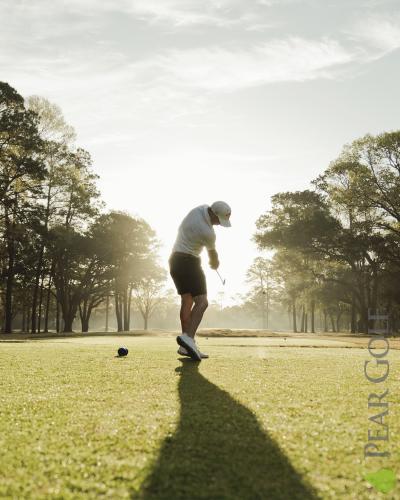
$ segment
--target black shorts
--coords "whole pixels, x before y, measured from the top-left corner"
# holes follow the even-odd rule
[[[178,252],[174,252],[169,259],[170,274],[174,282],[179,295],[190,293],[193,297],[201,295],[207,294],[206,280],[201,265],[201,259],[192,255]]]

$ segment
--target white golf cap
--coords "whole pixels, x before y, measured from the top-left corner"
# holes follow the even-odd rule
[[[231,223],[229,219],[231,214],[231,209],[229,205],[225,202],[223,201],[216,201],[211,205],[211,209],[218,218],[221,226],[227,227],[231,227]]]

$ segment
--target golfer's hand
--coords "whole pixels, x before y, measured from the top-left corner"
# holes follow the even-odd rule
[[[209,261],[209,266],[210,264],[211,269],[215,270],[218,269],[218,268],[220,264],[218,259],[213,259]]]

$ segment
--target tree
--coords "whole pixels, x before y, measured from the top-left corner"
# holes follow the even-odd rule
[[[44,206],[43,221],[40,233],[41,237],[37,252],[38,253],[35,280],[32,298],[31,331],[35,334],[38,320],[40,325],[43,291],[43,284],[46,272],[43,268],[45,257],[47,235],[49,227],[56,214],[55,203],[65,188],[65,171],[69,156],[68,147],[75,137],[74,129],[66,123],[60,108],[40,96],[31,96],[27,101],[29,109],[35,112],[38,118],[38,129],[43,142],[43,146],[40,157],[40,161],[46,171],[46,177],[43,184]],[[48,276],[47,296],[45,320],[45,332],[48,328],[48,320],[52,273],[54,266],[50,261],[47,272]],[[36,313],[39,299],[39,314]]]
[[[45,332],[49,326],[49,317],[52,313],[52,297],[56,299],[55,308],[57,331],[62,317],[65,332],[72,331],[72,324],[79,310],[83,331],[88,331],[91,312],[114,292],[119,329],[129,329],[133,286],[143,286],[143,280],[151,278],[146,269],[157,248],[155,234],[145,221],[120,213],[100,214],[103,204],[96,184],[98,177],[93,170],[90,153],[74,146],[75,132],[66,122],[59,107],[38,96],[29,97],[26,108],[23,98],[8,84],[0,82],[0,230],[2,237],[0,241],[0,259],[2,278],[0,303],[5,331],[11,332],[13,317],[21,315],[22,328],[41,331],[43,318]]]
[[[292,330],[296,333],[298,330],[298,312],[301,308],[301,325],[300,329],[304,332],[306,324],[306,291],[310,284],[310,273],[305,265],[303,256],[298,251],[279,249],[275,254],[272,261],[272,270],[277,286],[276,301],[280,300],[286,307],[291,317]]]
[[[0,199],[3,224],[3,238],[5,242],[7,260],[4,273],[6,281],[5,290],[5,320],[4,331],[9,334],[12,330],[12,306],[17,250],[20,235],[23,230],[21,221],[25,212],[31,209],[36,202],[41,193],[41,182],[45,176],[45,170],[39,159],[43,143],[39,135],[37,115],[32,111],[26,109],[23,98],[8,83],[0,82]]]
[[[97,240],[102,242],[102,251],[111,268],[117,325],[118,331],[130,331],[130,313],[133,288],[142,282],[140,281],[151,276],[152,262],[156,255],[158,244],[154,232],[145,221],[122,212],[110,212],[99,217],[95,231]],[[152,285],[150,280],[148,286]]]
[[[379,288],[382,282],[381,276],[386,262],[391,261],[398,266],[400,262],[398,252],[398,238],[394,216],[397,212],[396,203],[396,180],[390,166],[386,165],[385,157],[392,157],[387,148],[394,147],[394,158],[398,153],[393,145],[398,134],[382,134],[377,137],[367,136],[345,147],[338,159],[333,162],[325,172],[314,181],[315,186],[329,197],[332,209],[336,212],[343,222],[345,238],[343,242],[348,257],[347,263],[351,270],[348,277],[352,289],[351,310],[352,323],[351,331],[357,331],[356,314],[359,312],[358,331],[368,331],[368,310],[376,310],[379,304]]]
[[[303,321],[306,306],[313,310],[316,305],[322,309],[325,317],[331,315],[332,328],[337,329],[337,323],[343,317],[350,314],[351,331],[366,332],[374,324],[369,318],[369,311],[384,307],[396,315],[397,297],[385,283],[383,277],[395,274],[400,268],[399,231],[400,213],[400,132],[392,132],[375,136],[366,136],[345,147],[341,155],[313,183],[318,192],[308,190],[294,193],[280,193],[272,197],[272,208],[257,221],[258,230],[255,239],[261,249],[267,248],[298,255],[302,266],[307,272],[305,289],[301,292],[303,304],[302,328],[307,329],[307,312]],[[300,272],[293,269],[294,274],[300,277]]]
[[[147,265],[146,276],[138,280],[133,287],[133,293],[134,301],[143,318],[144,324],[144,330],[148,330],[148,324],[149,320],[158,306],[160,305],[163,299],[162,290],[165,283],[166,275],[166,271],[153,262]]]
[[[376,136],[367,135],[345,147],[341,155],[332,165],[330,170],[334,171],[340,169],[347,172],[353,179],[352,193],[358,206],[375,211],[380,218],[376,221],[381,228],[400,236],[400,231],[398,225],[400,221],[400,131],[382,133]]]
[[[272,260],[261,257],[256,257],[247,272],[247,282],[253,285],[250,293],[249,298],[252,303],[256,304],[261,312],[262,322],[262,328],[265,329],[269,327],[269,316],[270,312],[271,296],[276,286],[272,274]]]
[[[323,197],[317,193],[307,190],[302,192],[288,193],[280,193],[272,197],[272,209],[258,219],[255,240],[260,249],[270,248],[279,250],[278,254],[274,259],[274,266],[278,280],[283,284],[286,296],[282,299],[287,303],[292,313],[292,320],[293,330],[297,332],[297,308],[300,298],[302,303],[301,330],[306,331],[308,327],[308,307],[311,313],[311,330],[315,332],[315,297],[311,292],[316,285],[315,267],[314,262],[322,261],[328,257],[337,259],[339,255],[337,241],[341,228],[340,222],[331,215],[327,204]]]

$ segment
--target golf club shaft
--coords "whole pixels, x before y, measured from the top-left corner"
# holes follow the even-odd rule
[[[216,268],[216,271],[223,285],[225,285],[225,279],[222,278],[218,270]]]

